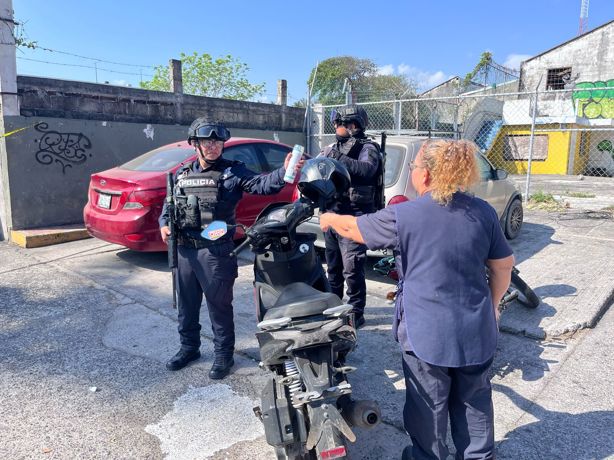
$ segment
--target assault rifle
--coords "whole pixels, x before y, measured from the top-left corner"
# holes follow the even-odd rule
[[[167,210],[169,217],[168,225],[170,230],[170,234],[167,241],[168,247],[168,265],[171,270],[172,280],[172,305],[175,310],[177,306],[176,271],[177,267],[177,240],[176,221],[175,206],[173,190],[174,186],[173,173],[169,172],[167,175],[167,189],[166,200]]]
[[[377,186],[380,192],[376,196],[376,206],[378,210],[382,209],[386,206],[385,189],[385,180],[386,154],[386,145],[387,135],[385,131],[382,131],[381,134],[380,146],[381,162],[381,170],[379,176],[377,180]]]

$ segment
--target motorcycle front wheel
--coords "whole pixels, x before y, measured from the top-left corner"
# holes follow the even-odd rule
[[[517,299],[520,303],[529,308],[535,308],[539,305],[540,301],[539,297],[535,293],[520,277],[514,270],[511,275],[511,287],[519,292],[519,295]]]

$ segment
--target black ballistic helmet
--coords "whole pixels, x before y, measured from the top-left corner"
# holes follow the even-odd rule
[[[367,113],[362,106],[354,105],[350,105],[348,106],[335,109],[331,112],[330,122],[336,123],[347,123],[352,122],[356,124],[360,129],[364,131],[368,125],[368,117]]]
[[[224,142],[228,140],[231,136],[229,130],[222,124],[218,122],[208,122],[205,118],[201,117],[193,121],[188,131],[188,143],[192,145],[192,140],[201,138],[208,139],[215,139]]]
[[[324,158],[317,158],[306,161],[301,171],[301,175],[298,184],[298,188],[301,194],[313,202],[321,208],[325,208],[328,203],[336,199],[348,190],[351,181],[349,173],[345,166],[337,160],[322,157]]]

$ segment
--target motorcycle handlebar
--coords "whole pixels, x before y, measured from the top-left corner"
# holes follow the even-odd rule
[[[256,230],[258,224],[258,220],[249,228],[241,224],[236,224],[233,226],[242,228],[245,233],[246,238],[244,242],[234,249],[229,255],[231,256],[235,256],[245,249],[246,246],[251,243],[259,244],[267,240],[264,234],[259,234],[259,230]],[[298,225],[298,224],[308,219],[313,213],[313,206],[305,202],[296,202],[291,205],[296,209],[297,208],[302,210],[290,220],[284,223],[294,230]]]
[[[233,257],[237,255],[245,249],[245,248],[249,243],[249,237],[247,237],[242,243],[231,252],[230,253],[229,255]]]

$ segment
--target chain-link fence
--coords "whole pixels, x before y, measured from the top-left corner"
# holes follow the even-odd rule
[[[361,104],[369,115],[369,130],[378,132],[386,131],[388,135],[446,137],[467,139],[475,142],[495,168],[503,169],[512,174],[586,175],[608,177],[614,177],[614,79],[604,88],[585,88],[540,92],[503,92],[498,88],[483,89],[457,96],[384,101]],[[334,140],[334,129],[329,117],[334,106],[319,106],[315,105],[310,116],[310,151],[315,152]]]

